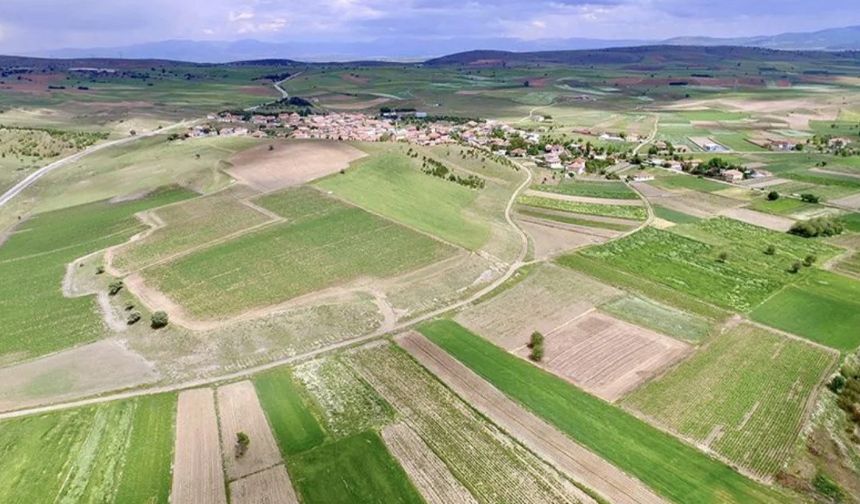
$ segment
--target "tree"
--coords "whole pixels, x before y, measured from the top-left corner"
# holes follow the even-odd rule
[[[246,433],[242,432],[238,432],[236,435],[235,456],[236,458],[240,458],[244,456],[249,448],[250,442],[250,438]]]
[[[805,194],[801,194],[801,200],[808,203],[812,203],[815,204],[820,202],[820,197],[810,193],[803,193]]]
[[[539,331],[535,331],[531,334],[529,343],[527,345],[531,350],[529,357],[532,361],[538,362],[542,360],[544,353],[544,337]]]
[[[133,129],[129,131],[130,136],[136,136],[137,133],[135,129],[134,131]]]
[[[124,284],[123,284],[122,280],[118,280],[111,282],[108,287],[108,289],[109,295],[113,296],[117,294],[123,287]]]
[[[788,233],[808,238],[822,236],[827,237],[841,234],[843,230],[843,226],[841,222],[832,218],[826,217],[821,217],[803,221],[799,221],[793,224]]]
[[[767,196],[768,201],[774,201],[779,199],[780,195],[777,191],[770,191]]]
[[[151,328],[156,329],[162,328],[168,325],[169,321],[167,312],[162,311],[157,311],[152,314],[151,319]]]

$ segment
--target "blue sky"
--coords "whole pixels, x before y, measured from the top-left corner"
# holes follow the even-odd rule
[[[684,35],[739,36],[815,30],[824,28],[860,24],[859,0],[523,0],[200,0],[0,0],[0,53],[26,53],[66,47],[92,47],[117,46],[170,39],[219,40],[258,39],[268,41],[314,41],[345,42],[378,39],[494,38],[541,39],[581,37],[611,39],[662,39]]]

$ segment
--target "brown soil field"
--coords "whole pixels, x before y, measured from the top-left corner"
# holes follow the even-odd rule
[[[247,380],[217,388],[217,398],[223,456],[228,480],[235,480],[280,463],[282,458],[256,394],[253,384]],[[251,442],[245,455],[240,458],[235,457],[236,434],[244,431],[249,437]]]
[[[677,193],[664,193],[664,196],[647,196],[651,203],[660,205],[687,214],[702,218],[708,218],[728,209],[737,208],[747,204],[746,201],[737,200],[713,194],[694,191],[685,191]]]
[[[602,495],[605,499],[616,504],[649,503],[665,502],[638,480],[628,475],[577,443],[509,398],[451,356],[418,333],[411,332],[397,337],[397,343],[420,363],[472,406],[536,454],[570,477]]]
[[[302,184],[347,168],[351,162],[367,154],[344,142],[310,141],[296,141],[265,143],[238,153],[229,159],[233,166],[228,171],[231,176],[261,191],[272,191],[283,188]],[[274,145],[274,149],[270,151],[268,145]]]
[[[121,341],[108,339],[66,350],[16,365],[0,368],[0,411],[13,410],[46,403],[72,400],[113,390],[127,388],[157,381],[160,376],[154,365],[127,347]]]
[[[829,201],[833,204],[855,209],[860,210],[860,193],[836,199]]]
[[[545,344],[545,357],[540,365],[553,373],[608,401],[613,402],[636,388],[690,353],[693,348],[678,340],[634,325],[593,310],[553,333],[546,335]],[[530,350],[524,347],[515,352],[525,358]]]
[[[518,221],[520,226],[532,239],[534,251],[534,258],[538,260],[544,260],[555,256],[561,253],[589,245],[603,243],[611,237],[605,235],[608,233],[621,234],[615,231],[572,226],[528,217],[519,217]]]
[[[600,198],[580,196],[543,192],[529,189],[524,193],[527,195],[537,196],[546,198],[566,201],[587,203],[596,204],[618,205],[627,206],[642,206],[643,202],[639,199],[622,199]]]
[[[732,208],[721,211],[719,215],[725,216],[747,223],[780,232],[787,232],[791,227],[795,221],[789,218],[764,213],[744,208]]]
[[[285,466],[281,464],[230,483],[230,495],[232,504],[298,504],[299,501],[293,488]]]
[[[421,439],[414,431],[404,424],[395,424],[387,427],[382,431],[382,436],[388,449],[399,462],[424,499],[429,504],[465,504],[478,503],[472,495],[450,472],[444,463]]]
[[[740,183],[744,186],[750,188],[766,188],[770,187],[775,186],[789,182],[789,180],[775,177],[769,177],[761,179],[751,179],[753,183]]]
[[[520,283],[480,304],[466,309],[455,317],[459,323],[510,351],[525,345],[533,330],[548,334],[575,318],[590,310],[596,305],[620,295],[620,291],[566,268],[548,264],[539,267]]]
[[[227,498],[222,463],[213,389],[203,388],[185,391],[179,394],[177,414],[171,499],[171,504],[227,504]]]

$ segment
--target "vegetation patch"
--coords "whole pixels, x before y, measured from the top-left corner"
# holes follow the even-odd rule
[[[702,349],[667,375],[639,389],[625,399],[625,403],[699,443],[703,443],[730,460],[762,477],[772,477],[781,469],[793,452],[811,396],[837,358],[834,353],[751,325],[742,324],[716,337]]]
[[[517,202],[522,205],[539,208],[591,215],[622,218],[638,220],[645,220],[647,216],[645,208],[638,206],[597,204],[578,202],[528,195],[523,195],[518,197]]]
[[[689,224],[694,223],[700,220],[699,218],[682,212],[661,206],[655,205],[653,209],[655,216],[661,219],[677,224]]]
[[[600,306],[600,309],[617,317],[627,321],[679,339],[696,342],[702,340],[709,334],[712,326],[706,318],[693,314],[638,296],[628,295],[611,301]]]
[[[503,392],[543,419],[616,466],[634,476],[673,502],[714,502],[784,502],[784,496],[741,475],[728,466],[602,400],[588,394],[567,382],[509,353],[450,321],[437,321],[419,327],[423,334]]]
[[[282,368],[256,376],[253,381],[261,404],[266,414],[282,453],[287,457],[310,449],[321,444],[325,438],[325,433],[306,403],[300,388],[296,385],[292,376],[287,368]]]
[[[649,183],[649,184],[666,189],[684,189],[703,192],[711,192],[726,189],[728,185],[701,177],[686,175],[671,175],[659,177]]]
[[[585,216],[579,217],[561,212],[547,211],[531,207],[518,207],[516,212],[525,216],[568,224],[619,231],[626,231],[632,228],[634,224],[625,224],[613,222],[609,222],[586,218]]]
[[[565,181],[558,184],[542,184],[534,186],[533,189],[540,191],[554,193],[576,196],[615,199],[629,199],[634,200],[640,198],[635,192],[623,182],[613,181],[599,182],[601,181],[583,181],[575,180],[573,181]]]

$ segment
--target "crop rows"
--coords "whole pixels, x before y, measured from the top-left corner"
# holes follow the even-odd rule
[[[759,476],[770,477],[780,470],[792,452],[803,421],[809,397],[835,360],[834,353],[749,325],[741,325],[717,338],[668,375],[639,389],[625,400],[626,404],[665,424],[684,435],[708,445],[715,451]]]
[[[403,419],[446,464],[451,471],[472,493],[481,502],[575,502],[575,488],[559,474],[482,418],[405,354],[391,346],[370,348],[352,355],[351,359],[376,390],[396,409]]]
[[[646,219],[647,215],[645,208],[640,206],[596,204],[570,201],[558,199],[526,195],[518,196],[517,202],[525,206],[570,212],[584,214],[640,220]]]
[[[629,199],[634,200],[638,198],[637,194],[622,182],[610,182],[574,181],[572,182],[563,182],[559,184],[545,184],[534,186],[539,191],[578,196],[601,198],[620,199]]]

